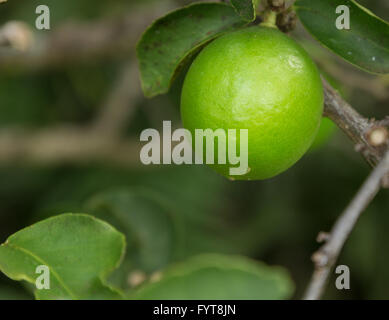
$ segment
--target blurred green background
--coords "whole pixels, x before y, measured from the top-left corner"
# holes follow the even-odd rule
[[[0,6],[0,28],[12,20],[27,22],[34,34],[32,48],[23,53],[7,48],[0,48],[0,244],[14,232],[46,217],[67,212],[83,212],[99,216],[117,226],[131,239],[132,235],[126,225],[126,211],[138,212],[136,219],[127,223],[145,232],[144,243],[129,242],[128,258],[111,280],[126,290],[131,290],[131,275],[140,273],[148,276],[170,264],[198,253],[212,252],[245,255],[272,265],[281,265],[289,270],[296,285],[295,298],[300,298],[312,272],[311,254],[318,248],[315,238],[319,231],[327,231],[355,193],[370,169],[342,132],[337,131],[319,147],[310,151],[293,167],[286,172],[268,181],[246,182],[230,181],[218,175],[206,166],[145,166],[136,161],[118,161],[122,153],[131,155],[131,150],[115,149],[118,155],[92,156],[86,160],[75,158],[51,161],[30,160],[32,152],[19,152],[24,137],[4,142],[1,138],[16,129],[28,137],[29,133],[66,127],[69,132],[78,128],[88,129],[102,110],[106,101],[126,68],[135,61],[134,46],[142,31],[155,17],[191,1],[157,0],[118,0],[112,1],[74,0],[60,1],[11,0]],[[331,278],[325,298],[338,299],[389,299],[389,232],[389,192],[383,190],[362,216],[337,262],[351,267],[351,290],[339,291],[335,288],[335,276]],[[389,113],[389,78],[366,74],[345,63],[312,40],[299,24],[293,35],[309,52],[323,71],[338,82],[348,101],[364,115],[379,118]],[[136,91],[125,104],[133,111],[122,116],[123,139],[137,142],[141,131],[146,128],[161,128],[163,120],[172,120],[175,127],[180,127],[179,98],[183,75],[180,75],[168,95],[146,100]],[[0,275],[0,299],[28,299],[33,297],[24,286]],[[73,50],[69,43],[77,47],[87,47],[82,37],[95,29],[103,31],[106,24],[113,33],[106,35],[107,43],[92,50]],[[51,31],[34,29],[36,16],[35,9],[39,4],[47,4],[51,11]],[[389,21],[389,1],[365,0],[359,2]],[[88,45],[98,44],[105,35],[86,38]],[[83,26],[82,33],[70,36],[74,24]],[[127,84],[139,92],[139,80],[135,77]],[[68,36],[72,40],[61,46],[61,41]],[[133,157],[138,160],[138,150],[134,146]],[[30,145],[39,146],[40,140],[35,140]],[[109,139],[120,139],[108,132]],[[18,150],[12,157],[8,157],[14,148]]]

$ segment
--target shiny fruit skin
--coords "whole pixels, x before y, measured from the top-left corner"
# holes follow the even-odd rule
[[[323,108],[323,90],[318,70],[314,63],[305,51],[293,40],[276,29],[255,26],[227,34],[215,40],[204,49],[193,62],[185,78],[181,98],[181,114],[184,127],[190,130],[194,137],[194,129],[238,129],[248,129],[248,171],[245,175],[229,176],[230,163],[210,165],[217,171],[228,178],[245,180],[270,178],[286,170],[299,160],[309,148],[317,132],[321,120]]]

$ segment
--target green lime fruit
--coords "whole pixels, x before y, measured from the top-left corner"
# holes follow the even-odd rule
[[[309,148],[318,130],[322,116],[323,106],[323,90],[318,70],[314,63],[302,47],[286,35],[274,28],[261,27],[255,26],[227,34],[215,40],[200,53],[191,65],[184,82],[181,99],[181,114],[184,127],[188,129],[194,138],[196,129],[224,130],[235,129],[237,133],[237,154],[241,148],[239,136],[240,129],[248,129],[248,168],[244,175],[232,175],[229,169],[234,166],[227,160],[227,164],[218,164],[217,152],[215,150],[215,164],[211,165],[216,171],[227,177],[240,180],[263,179],[272,177],[286,170],[299,160]]]

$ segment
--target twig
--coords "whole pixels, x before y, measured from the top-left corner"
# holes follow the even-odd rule
[[[386,127],[388,123],[387,118],[380,121],[370,120],[362,116],[345,101],[341,97],[323,78],[325,104],[324,115],[328,117],[338,125],[356,145],[356,150],[362,153],[369,164],[375,168],[364,183],[352,201],[338,219],[330,233],[319,233],[318,239],[326,242],[312,257],[315,267],[314,272],[303,299],[311,300],[319,299],[323,292],[333,266],[338,258],[339,254],[359,217],[378,192],[381,187],[388,187],[389,167],[389,135]]]
[[[140,143],[135,140],[121,138],[121,134],[131,115],[134,111],[137,100],[141,93],[138,77],[138,70],[135,62],[130,62],[123,67],[121,75],[100,111],[91,125],[84,127],[69,126],[49,128],[41,130],[26,130],[11,128],[0,130],[0,164],[22,164],[55,165],[67,163],[80,164],[95,162],[111,163],[117,165],[131,167],[139,164]]]
[[[371,173],[349,205],[337,220],[330,233],[325,244],[311,257],[315,265],[315,269],[311,281],[305,294],[304,299],[310,300],[319,299],[323,292],[331,270],[337,259],[339,254],[359,217],[381,188],[383,177],[389,172],[389,152],[388,150],[383,159]]]
[[[121,134],[135,108],[137,100],[141,93],[138,77],[138,70],[135,62],[130,62],[125,65],[117,82],[92,124],[83,128],[74,126],[58,127],[35,131],[12,129],[1,129],[0,134],[0,163],[23,164],[27,163],[36,164],[49,164],[53,165],[67,163],[80,164],[94,162],[109,162],[117,165],[132,166],[139,164],[140,142],[133,140],[124,140]]]
[[[125,70],[93,125],[87,128],[67,127],[46,129],[41,131],[23,131],[8,129],[0,132],[0,162],[16,164],[20,163],[45,164],[108,162],[124,166],[133,166],[139,164],[139,154],[141,145],[138,141],[121,139],[120,134],[133,109],[127,104],[136,98],[135,92],[140,90],[135,87],[135,67],[129,66]],[[380,129],[384,138],[386,128],[389,124],[389,119],[377,121],[364,118],[339,96],[335,90],[324,80],[325,92],[325,115],[333,120],[351,139],[370,165],[376,166],[354,198],[335,224],[330,234],[321,234],[320,239],[327,241],[313,256],[315,270],[304,299],[318,299],[322,294],[330,273],[343,246],[360,215],[378,192],[383,183],[389,185],[387,175],[389,168],[388,136],[379,143],[374,143],[375,139],[371,139]],[[78,62],[89,61],[93,58],[118,57],[127,57],[133,50],[140,34],[151,21],[167,10],[159,7],[151,13],[148,7],[144,12],[135,11],[130,14],[114,19],[85,24],[69,24],[48,34],[34,43],[31,49],[25,52],[0,51],[0,69],[36,69]]]
[[[121,16],[112,17],[86,23],[78,22],[68,22],[49,32],[38,34],[30,49],[24,52],[16,50],[0,50],[0,70],[14,72],[14,70],[21,71],[25,71],[41,69],[60,66],[93,61],[94,59],[109,58],[127,58],[129,54],[133,54],[135,46],[141,34],[150,23],[158,17],[177,6],[173,3],[169,1],[155,5],[143,6],[140,8],[135,8]]]
[[[355,143],[356,150],[360,152],[371,166],[374,167],[383,157],[387,148],[388,140],[379,145],[373,145],[369,139],[376,129],[382,129],[386,130],[384,121],[370,120],[362,116],[345,101],[342,98],[328,83],[326,80],[323,79],[325,101],[324,116],[328,117],[337,124],[338,127],[344,131],[349,138]]]
[[[126,124],[128,123],[129,119],[134,112],[136,103],[139,97],[141,97],[141,90],[139,84],[139,77],[137,64],[133,61],[124,65],[118,80],[114,85],[111,93],[101,108],[100,111],[92,125],[91,130],[96,130],[99,134],[103,134],[113,136],[121,134]]]
[[[50,128],[39,131],[32,131],[12,129],[3,129],[0,135],[0,162],[3,164],[19,164],[52,165],[65,164],[69,163],[74,164],[101,163],[110,163],[121,166],[130,167],[138,165],[139,161],[140,143],[136,140],[113,139],[104,135],[100,135],[93,132],[75,127],[59,127],[57,128]]]

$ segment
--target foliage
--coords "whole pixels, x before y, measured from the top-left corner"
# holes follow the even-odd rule
[[[151,97],[157,94],[166,93],[169,88],[171,82],[175,77],[177,68],[186,62],[185,57],[192,54],[204,44],[228,31],[244,26],[245,24],[236,20],[230,7],[220,4],[206,3],[192,5],[169,14],[157,20],[144,34],[138,45],[137,53],[140,64],[143,87],[146,96]],[[389,67],[389,27],[388,23],[379,18],[354,1],[350,0],[345,2],[341,0],[332,1],[321,0],[317,1],[299,0],[294,6],[305,27],[322,43],[346,60],[368,71],[379,73],[389,73]],[[353,26],[351,30],[338,30],[335,23],[337,16],[335,8],[340,5],[345,5],[350,8]],[[254,3],[250,1],[232,1],[233,6],[239,15],[249,22],[255,18]],[[200,24],[201,29],[193,28]],[[193,35],[193,29],[199,30]]]
[[[175,11],[155,21],[144,34],[137,48],[137,55],[139,60],[142,79],[142,85],[146,96],[151,97],[157,94],[166,93],[170,86],[171,81],[176,75],[178,69],[205,44],[219,35],[244,25],[246,23],[238,17],[231,7],[221,3],[198,3]]]
[[[50,289],[44,290],[35,290],[36,299],[111,299],[120,297],[119,293],[104,284],[106,276],[117,266],[123,255],[125,245],[123,235],[107,224],[90,216],[66,214],[48,219],[20,231],[11,236],[0,247],[0,270],[13,280],[25,280],[35,285],[37,267],[43,265],[49,267],[50,273]]]
[[[231,4],[238,14],[239,15],[245,20],[250,22],[254,20],[256,16],[256,5],[255,0],[231,0]]]
[[[136,168],[117,167],[110,164],[98,166],[91,165],[27,166],[8,165],[0,167],[0,269],[0,299],[29,299],[32,291],[37,299],[155,299],[209,298],[270,299],[300,297],[312,267],[309,257],[317,246],[314,242],[317,232],[330,226],[336,215],[345,205],[369,170],[340,133],[333,144],[328,144],[307,155],[294,167],[282,175],[268,181],[258,182],[234,182],[225,180],[205,167],[181,167],[177,166]],[[256,1],[232,0],[231,5],[218,3],[196,3],[171,12],[155,21],[146,31],[138,44],[137,53],[140,65],[143,88],[147,96],[168,95],[138,102],[131,129],[126,135],[138,138],[140,128],[154,127],[165,118],[179,118],[176,101],[180,94],[183,73],[193,57],[209,43],[220,36],[257,22],[255,9]],[[100,59],[94,57],[76,65],[34,70],[0,66],[0,120],[2,128],[12,125],[43,129],[67,122],[82,125],[89,124],[122,67],[122,56],[118,59]],[[360,110],[372,115],[381,115],[389,101],[385,94],[378,98],[363,84],[387,79],[367,77],[359,69],[375,73],[389,73],[388,24],[354,1],[298,0],[294,7],[302,24],[320,43],[357,68],[348,68],[334,56],[321,49],[318,55],[309,52],[317,62],[325,66],[334,63],[339,70],[333,75],[340,78],[352,69],[351,81],[339,80],[354,93],[347,98]],[[386,190],[362,218],[340,258],[341,263],[352,267],[352,290],[346,293],[330,287],[327,298],[387,298],[389,252],[386,245],[389,240],[387,231],[388,219],[385,214],[389,204]],[[119,13],[153,5],[163,1],[116,1],[69,0],[65,2],[47,1],[54,7],[52,23],[56,26],[71,17],[81,20],[114,16]],[[34,24],[34,8],[40,1],[8,1],[0,7],[2,21],[20,19]],[[334,28],[336,4],[345,4],[351,8],[352,30],[344,31]],[[47,264],[52,272],[51,290],[34,290],[36,265]],[[367,0],[362,3],[380,14],[389,16],[383,1]],[[133,273],[145,274],[143,284],[127,284]],[[291,36],[310,42],[298,29]],[[84,212],[88,214],[67,214],[52,216],[61,212]],[[282,265],[289,269],[264,265],[259,259],[271,265]],[[191,292],[186,291],[185,283],[193,283]]]
[[[310,33],[319,41],[324,45],[349,62],[367,71],[378,73],[389,73],[389,24],[376,16],[371,12],[354,1],[350,0],[345,1],[341,0],[332,1],[322,0],[313,1],[305,0],[298,0],[295,5],[297,13],[301,21]],[[340,14],[336,14],[336,8],[341,5],[345,5],[350,9],[351,23],[352,25],[350,30],[338,30],[334,22]],[[327,27],[323,28],[324,24]]]
[[[208,299],[226,300],[243,299],[247,300],[258,299],[284,299],[290,297],[292,292],[292,284],[287,274],[281,269],[271,268],[244,258],[238,257],[227,257],[219,255],[204,255],[202,256],[197,256],[183,263],[174,266],[165,272],[161,274],[161,280],[153,283],[146,284],[133,294],[133,298],[138,299],[146,299],[150,300],[155,299],[167,300],[180,298],[181,299],[195,300]]]
[[[124,250],[124,236],[109,225],[90,216],[75,214],[65,214],[50,218],[20,231],[8,238],[6,242],[0,246],[0,270],[14,280],[26,280],[34,285],[37,280],[36,270],[38,266],[47,266],[50,271],[50,287],[46,289],[35,289],[36,299],[119,299],[123,297],[119,292],[106,284],[105,277],[120,263]],[[149,299],[278,299],[290,296],[292,289],[291,279],[284,271],[274,269],[237,257],[211,256],[198,256],[162,274],[161,279],[132,293],[129,298]],[[143,252],[153,259],[157,249],[153,251],[146,247]],[[137,236],[142,240],[142,232],[133,227],[132,237]],[[153,238],[152,245],[159,245],[157,238]],[[138,218],[145,219],[149,218],[141,214]],[[138,250],[134,249],[128,252],[134,254]],[[135,207],[134,212],[139,213]]]

